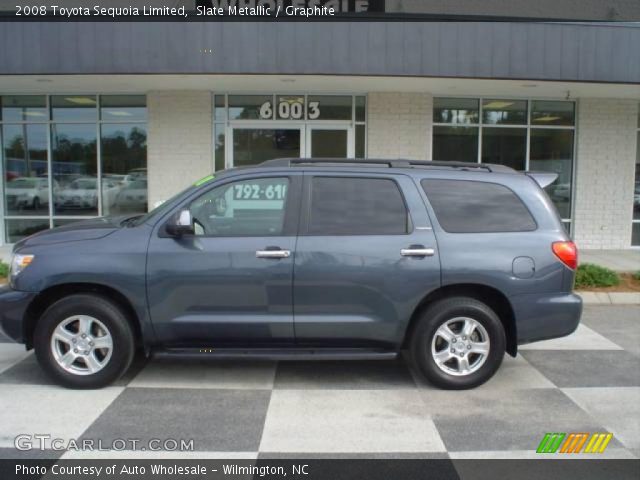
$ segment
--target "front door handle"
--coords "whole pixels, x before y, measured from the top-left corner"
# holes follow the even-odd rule
[[[291,253],[289,250],[284,250],[277,248],[272,249],[260,250],[256,251],[256,258],[268,258],[277,259],[286,258],[290,257]]]
[[[407,256],[420,257],[432,256],[435,254],[435,250],[432,248],[426,248],[421,245],[413,245],[405,249],[401,249],[400,254],[405,257]]]

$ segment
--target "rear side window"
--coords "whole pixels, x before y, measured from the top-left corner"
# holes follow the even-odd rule
[[[408,230],[408,213],[402,195],[396,182],[390,179],[343,177],[314,177],[311,182],[311,199],[308,234],[317,235],[377,235],[406,234]]]
[[[531,231],[538,228],[535,221],[522,201],[513,191],[502,185],[484,182],[434,179],[423,179],[421,184],[436,214],[438,221],[444,230],[451,233],[475,233]]]

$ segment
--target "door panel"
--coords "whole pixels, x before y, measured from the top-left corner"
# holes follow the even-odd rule
[[[437,246],[426,209],[413,182],[406,176],[379,176],[375,178],[394,180],[402,189],[405,203],[411,213],[406,234],[361,235],[337,234],[321,235],[318,227],[313,225],[313,213],[308,214],[313,197],[312,190],[313,179],[308,173],[305,177],[305,186],[303,212],[307,212],[302,221],[302,233],[298,239],[295,262],[294,307],[296,342],[301,345],[318,345],[340,347],[375,347],[394,348],[401,340],[407,324],[415,308],[426,294],[440,285],[440,266]],[[401,249],[434,249],[423,256],[403,255]],[[335,199],[338,203],[342,202],[343,210],[339,213],[343,218],[348,216],[346,201],[359,198],[350,194],[343,199]],[[389,218],[390,211],[380,211],[383,218]],[[354,176],[325,174],[327,176],[347,178]],[[332,197],[340,197],[339,192],[333,192]],[[337,228],[346,228],[348,221]],[[324,206],[325,214],[330,207]],[[384,193],[378,188],[376,194]]]
[[[215,187],[189,204],[196,220],[196,234],[177,239],[155,234],[151,237],[148,256],[148,294],[151,316],[158,339],[163,345],[205,347],[228,346],[276,346],[294,343],[292,293],[293,265],[296,239],[295,235],[300,201],[301,175],[293,174],[288,177],[288,187],[282,194],[283,177],[264,179],[249,178]],[[278,201],[286,212],[281,219],[278,215]],[[260,222],[253,222],[260,211],[265,218]]]
[[[337,128],[333,129],[325,128],[317,128],[309,127],[309,139],[307,143],[309,146],[309,157],[314,158],[349,158],[349,130],[345,128]]]

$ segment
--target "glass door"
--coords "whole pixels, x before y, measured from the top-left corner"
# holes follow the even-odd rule
[[[307,126],[306,151],[306,157],[311,158],[354,158],[354,150],[352,130],[348,127],[332,126]]]
[[[236,167],[254,165],[271,159],[292,157],[297,158],[301,156],[303,144],[302,128],[286,126],[281,128],[272,126],[268,128],[260,127],[246,127],[235,127],[231,129],[230,155],[231,163],[230,167]]]

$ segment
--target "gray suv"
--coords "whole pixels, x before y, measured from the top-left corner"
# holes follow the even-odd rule
[[[276,159],[251,168],[230,169],[204,178],[143,216],[90,219],[33,235],[14,245],[9,286],[0,289],[0,325],[8,336],[34,349],[42,368],[63,386],[92,389],[112,383],[128,368],[137,349],[181,355],[283,359],[389,359],[406,349],[418,370],[433,384],[448,389],[472,388],[488,380],[499,367],[505,352],[515,356],[519,344],[568,335],[576,329],[581,315],[581,299],[572,292],[578,254],[543,188],[557,179],[555,174],[520,173],[503,166],[471,163],[397,160]]]

